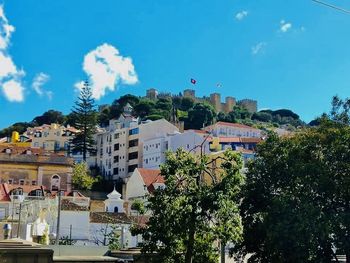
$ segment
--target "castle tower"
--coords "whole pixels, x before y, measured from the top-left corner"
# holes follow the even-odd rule
[[[247,99],[243,99],[238,102],[238,105],[246,109],[251,113],[253,113],[257,112],[257,101],[255,100]]]
[[[152,88],[151,88],[147,90],[146,93],[146,97],[149,99],[153,100],[157,99],[158,93],[158,91],[156,89]]]
[[[195,90],[190,89],[186,89],[185,91],[184,89],[184,97],[189,97],[193,99],[195,99]]]
[[[223,109],[225,113],[228,113],[232,111],[234,106],[236,105],[236,99],[233,97],[226,97],[225,100],[225,108]]]
[[[210,94],[210,101],[213,106],[217,112],[220,112],[221,110],[221,95],[218,93],[212,93],[214,94]]]

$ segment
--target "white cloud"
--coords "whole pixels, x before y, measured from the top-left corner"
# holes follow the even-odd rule
[[[118,49],[111,45],[105,43],[85,55],[83,65],[83,69],[88,76],[91,84],[93,98],[99,99],[105,95],[107,90],[113,91],[119,87],[117,86],[121,83],[131,85],[138,83],[138,78],[133,65],[131,57],[124,57],[120,54]],[[77,82],[74,86],[79,89],[82,87],[82,82]]]
[[[3,90],[3,92],[6,98],[11,102],[20,102],[24,100],[24,89],[21,83],[20,82],[13,79],[12,79],[8,81],[7,81],[2,84]]]
[[[247,15],[248,17],[248,11],[243,10],[243,11],[238,12],[235,16],[236,19],[240,21],[241,20],[243,20]]]
[[[10,55],[9,54],[7,49],[10,43],[10,39],[12,34],[15,30],[13,26],[9,24],[9,22],[5,15],[3,5],[0,5],[0,66],[0,87],[2,87],[4,95],[9,101],[14,102],[20,102],[24,100],[24,88],[22,84],[21,80],[25,73],[23,70],[17,68]]]
[[[257,54],[262,52],[263,51],[267,44],[268,43],[262,42],[260,42],[258,43],[251,48],[252,55],[257,55]]]
[[[50,80],[50,76],[42,72],[41,72],[35,76],[32,83],[32,87],[36,93],[40,96],[46,95],[49,99],[50,100],[52,99],[53,93],[52,91],[48,91],[43,89],[43,85],[44,85]]]
[[[280,31],[284,33],[285,33],[292,28],[292,24],[289,22],[284,21],[286,20],[281,20],[280,23]]]

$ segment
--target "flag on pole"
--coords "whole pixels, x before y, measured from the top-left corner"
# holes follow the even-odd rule
[[[196,80],[192,78],[190,79],[192,80],[190,80],[192,84],[196,84]]]

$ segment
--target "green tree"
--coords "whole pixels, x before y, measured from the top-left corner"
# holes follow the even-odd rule
[[[187,127],[185,128],[198,129],[202,128],[205,126],[212,124],[216,115],[214,108],[211,105],[202,103],[196,103],[193,108],[189,110],[188,115],[188,121],[185,123]]]
[[[51,110],[47,111],[41,115],[34,118],[32,122],[36,125],[40,126],[44,124],[48,124],[50,125],[52,123],[63,124],[65,121],[65,117],[62,112],[54,110]]]
[[[183,97],[181,101],[181,105],[180,109],[184,111],[187,111],[191,109],[194,105],[195,104],[193,99],[188,97]]]
[[[87,153],[95,153],[95,141],[93,137],[95,133],[97,124],[97,112],[96,112],[94,99],[92,97],[92,93],[88,82],[86,81],[82,89],[73,109],[73,113],[76,118],[75,126],[79,131],[75,136],[71,142],[72,146],[72,152],[81,152],[83,156],[83,161],[86,162]]]
[[[123,107],[128,103],[133,107],[134,107],[138,104],[140,100],[139,97],[129,94],[127,94],[120,97],[120,98],[113,101],[111,106],[110,109],[110,119],[115,118],[119,118],[120,115],[123,111]]]
[[[107,234],[108,244],[108,246],[110,250],[117,250],[121,248],[120,240],[120,236],[119,231],[117,226],[112,225],[111,227],[111,231]]]
[[[168,153],[166,162],[161,168],[161,175],[165,177],[166,185],[165,189],[156,189],[153,195],[148,198],[147,209],[153,212],[146,227],[136,229],[133,234],[142,233],[143,237],[143,252],[158,252],[160,256],[159,262],[209,262],[217,262],[219,254],[219,249],[214,243],[219,240],[224,244],[230,241],[235,242],[241,238],[242,229],[238,206],[239,202],[238,196],[244,179],[240,172],[242,167],[242,161],[240,155],[229,150],[225,152],[224,156],[217,159],[210,160],[208,156],[195,156],[179,148],[175,153]],[[217,165],[217,169],[212,169],[214,161]],[[222,161],[220,165],[219,159]]]
[[[0,133],[0,138],[5,137],[11,137],[13,131],[16,131],[20,133],[21,134],[26,131],[28,127],[32,127],[33,125],[32,123],[24,122],[17,122],[19,123],[14,123],[14,124],[8,127],[1,130]]]
[[[272,133],[267,140],[258,146],[257,157],[248,167],[247,182],[244,191],[244,197],[241,208],[244,227],[244,241],[240,246],[236,246],[236,251],[243,253],[254,253],[249,262],[330,262],[335,256],[332,248],[337,248],[337,254],[347,254],[347,262],[350,262],[350,241],[349,237],[350,229],[350,183],[348,175],[350,171],[350,130],[349,126],[333,122],[325,119],[318,127],[303,130],[291,137],[279,137]]]
[[[270,113],[264,112],[255,112],[257,113],[253,113],[252,118],[252,120],[255,120],[263,122],[271,122],[272,120],[272,115]]]
[[[91,176],[87,165],[84,161],[83,163],[79,163],[74,165],[72,178],[72,182],[75,189],[84,190],[89,190],[92,188],[93,184],[97,182],[99,180],[98,179]]]
[[[155,105],[155,102],[151,100],[147,99],[141,99],[134,107],[134,111],[136,115],[143,119],[144,118],[151,113],[152,109],[154,109]]]

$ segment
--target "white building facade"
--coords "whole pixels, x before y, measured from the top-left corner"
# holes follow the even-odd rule
[[[218,137],[237,137],[254,138],[258,138],[262,137],[261,130],[242,124],[236,123],[218,122],[214,124],[209,126],[208,126],[203,129],[204,130],[208,132],[213,136]]]
[[[142,167],[149,169],[159,169],[160,165],[165,162],[166,156],[166,151],[175,151],[180,148],[182,148],[186,151],[197,153],[209,154],[210,152],[209,145],[209,141],[204,138],[202,134],[199,134],[192,130],[188,130],[183,133],[178,133],[166,134],[165,136],[152,138],[144,142],[143,147],[143,163]]]
[[[139,123],[139,119],[131,116],[132,108],[129,104],[124,109],[124,113],[116,120],[111,120],[109,126],[105,131],[101,132],[96,136],[97,144],[97,164],[100,168],[103,176],[108,179],[119,179],[128,177],[138,167],[142,167],[143,163],[143,146],[144,142],[150,139],[164,136],[171,133],[178,132],[178,128],[173,125],[164,119]]]

